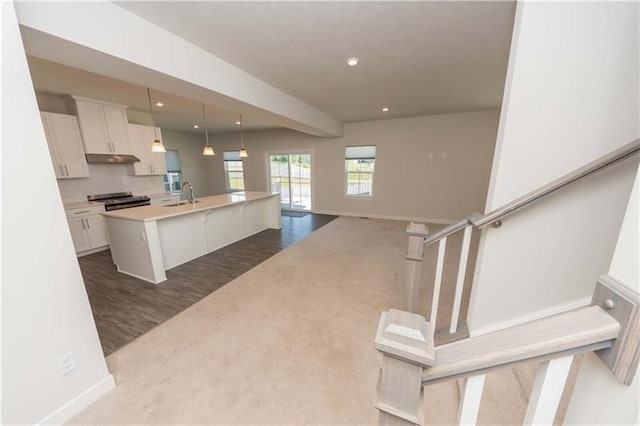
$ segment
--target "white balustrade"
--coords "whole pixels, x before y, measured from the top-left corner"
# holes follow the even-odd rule
[[[431,313],[430,318],[430,322],[435,331],[436,325],[440,293],[443,274],[445,253],[447,241],[447,237],[443,237],[439,242],[436,268],[432,300]]]
[[[472,376],[465,379],[460,401],[458,415],[458,425],[475,425],[477,421],[486,376],[483,374]]]
[[[457,331],[464,284],[468,257],[472,233],[473,225],[469,225],[465,227],[464,232],[457,278],[455,293],[450,326],[450,333],[456,333]]]
[[[573,360],[573,356],[566,356],[541,363],[536,376],[523,424],[526,425],[549,425],[553,423]]]

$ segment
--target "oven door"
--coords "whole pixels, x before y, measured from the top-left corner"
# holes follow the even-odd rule
[[[150,205],[150,200],[140,200],[138,201],[130,202],[126,203],[114,204],[105,205],[105,207],[106,211],[110,211],[130,208],[142,206],[146,206]]]

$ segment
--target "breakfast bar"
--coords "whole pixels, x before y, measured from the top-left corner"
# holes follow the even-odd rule
[[[280,198],[278,193],[258,192],[247,191],[199,198],[195,203],[186,201],[170,205],[154,205],[114,211],[103,213],[109,237],[113,261],[116,265],[118,271],[158,285],[167,279],[165,271],[269,228],[280,229],[281,225],[280,210]]]

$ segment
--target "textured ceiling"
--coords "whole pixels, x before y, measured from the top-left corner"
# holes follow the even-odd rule
[[[442,2],[208,2],[134,1],[115,3],[127,10],[206,50],[263,81],[344,122],[361,121],[499,108],[502,100],[516,2],[496,1]],[[69,93],[129,105],[132,110],[147,111],[145,88],[36,58],[29,61],[36,91],[61,95]],[[166,106],[154,114],[159,126],[194,132],[192,125],[201,118],[201,103],[160,92],[154,92],[154,99],[162,98]],[[233,107],[207,105],[207,125],[215,132],[233,131],[237,114]],[[256,112],[255,116],[243,117],[247,129],[270,128],[269,115]],[[345,59],[352,56],[360,58],[358,67],[347,67]],[[380,110],[384,105],[391,109],[386,114]]]
[[[469,2],[116,2],[121,6],[214,54],[270,84],[346,122],[496,108],[501,104],[516,3],[501,1],[495,2],[473,1]],[[360,57],[360,65],[354,68],[347,67],[344,60],[351,56]],[[380,107],[390,106],[389,113],[383,114]]]

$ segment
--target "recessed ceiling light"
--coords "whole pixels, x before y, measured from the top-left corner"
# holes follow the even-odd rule
[[[195,124],[194,123],[193,128],[198,129],[199,127],[199,125]]]
[[[359,59],[356,57],[350,57],[352,58],[348,58],[347,61],[346,61],[349,66],[355,66],[359,63]]]
[[[382,110],[382,112],[388,112],[389,110],[389,108],[387,107],[383,107]]]
[[[158,107],[162,107],[165,105],[161,102],[157,102],[154,104]]]
[[[240,125],[241,123],[239,120],[235,122],[237,124],[235,125]]]

